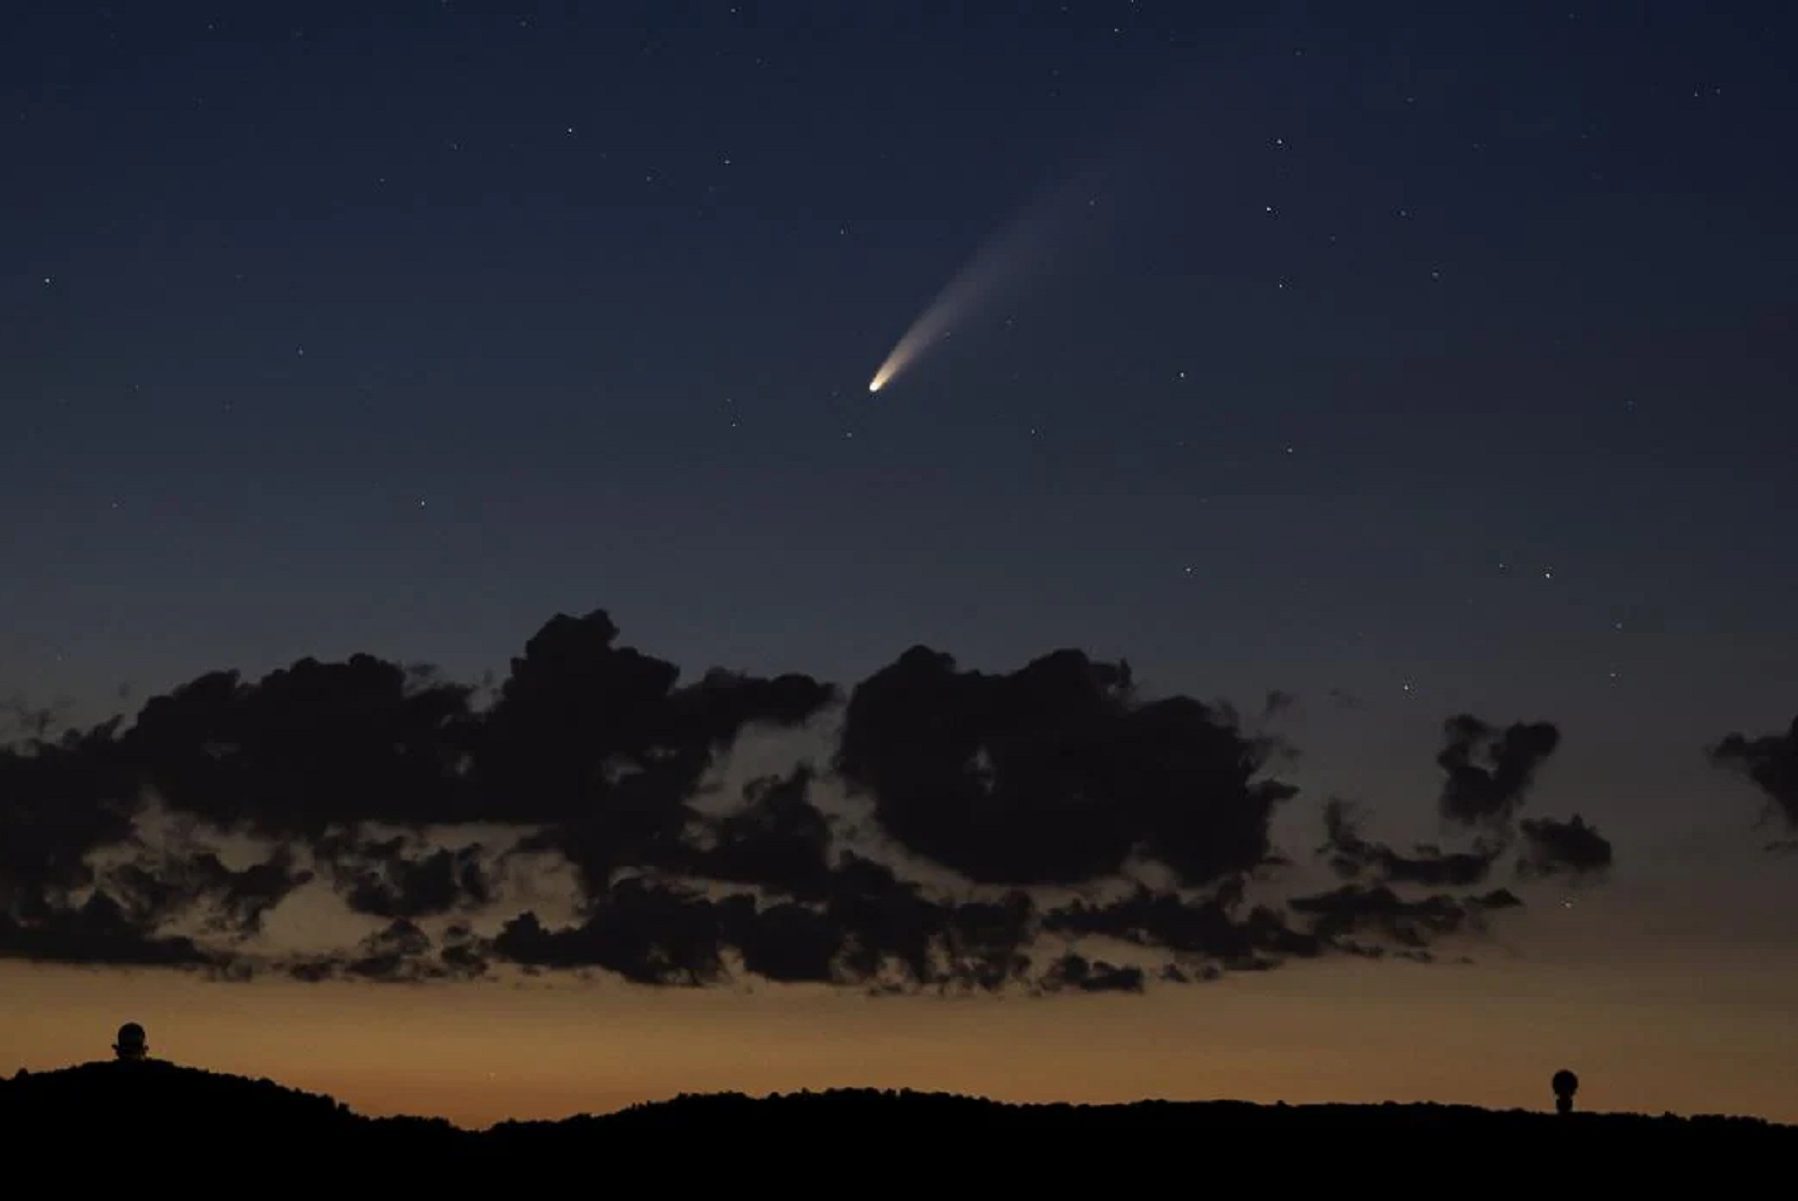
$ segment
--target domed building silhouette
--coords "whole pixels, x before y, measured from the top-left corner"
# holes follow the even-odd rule
[[[1575,1073],[1567,1069],[1561,1069],[1553,1075],[1551,1085],[1556,1097],[1556,1108],[1558,1113],[1565,1115],[1572,1113],[1574,1096],[1579,1086],[1579,1080]]]
[[[119,1061],[134,1062],[142,1061],[147,1056],[148,1046],[144,1028],[136,1022],[127,1022],[119,1028],[112,1048]]]

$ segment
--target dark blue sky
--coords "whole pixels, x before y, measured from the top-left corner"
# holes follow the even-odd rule
[[[166,1056],[332,1092],[374,1112],[427,1109],[485,1123],[719,1088],[943,1087],[1030,1100],[1205,1096],[1543,1104],[1549,1071],[1575,1066],[1595,1107],[1798,1116],[1791,1070],[1798,964],[1791,844],[1798,821],[1798,633],[1795,617],[1798,14],[1776,3],[646,3],[13,3],[0,11],[0,1072],[87,1056],[127,1012]],[[876,395],[874,371],[952,279],[1000,253],[997,285]],[[20,738],[19,705],[122,726],[60,746]],[[679,664],[828,680],[716,678],[688,690],[619,643]],[[390,666],[423,662],[501,686],[471,701]],[[1063,1003],[935,1004],[955,987]],[[1231,700],[1240,722],[1174,699]],[[382,976],[444,987],[361,989]]]
[[[1491,705],[1554,718],[1578,747],[1582,726],[1688,752],[1734,725],[1783,725],[1798,681],[1792,476],[1794,19],[1776,4],[1502,5],[1471,15],[1432,5],[1089,3],[972,6],[740,4],[451,4],[15,7],[0,42],[0,146],[11,182],[0,201],[3,554],[0,632],[6,691],[94,714],[204,670],[366,650],[472,673],[499,667],[550,612],[609,608],[630,641],[687,665],[803,670],[848,682],[919,640],[997,668],[1063,644],[1130,659],[1150,685],[1255,700],[1276,687],[1316,702],[1342,688],[1427,743],[1448,708]],[[877,398],[864,390],[874,366],[931,297],[1020,207],[1101,165],[1088,207],[1062,219],[1033,273]]]

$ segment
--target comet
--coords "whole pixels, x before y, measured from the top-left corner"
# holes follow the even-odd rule
[[[1136,111],[1101,146],[1089,152],[1055,185],[1039,191],[1009,221],[996,228],[912,321],[875,371],[867,386],[870,395],[880,394],[955,333],[1051,264],[1076,252],[1115,253],[1119,219],[1147,199],[1186,185],[1169,170],[1199,159],[1192,138],[1194,113],[1229,111],[1231,97],[1214,89],[1210,75],[1200,78],[1172,78],[1143,97]],[[1188,148],[1181,153],[1169,153],[1170,139]]]
[[[1059,241],[1077,216],[1087,216],[1096,202],[1092,196],[1095,181],[1091,172],[1030,204],[987,239],[911,323],[876,370],[867,387],[870,395],[880,392],[996,298],[1013,290],[1036,268],[1051,260],[1050,247]]]

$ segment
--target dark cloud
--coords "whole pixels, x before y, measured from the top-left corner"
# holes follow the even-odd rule
[[[1789,828],[1798,829],[1798,716],[1784,733],[1752,737],[1733,732],[1709,750],[1712,763],[1746,774],[1766,795],[1770,810],[1776,812]]]
[[[849,701],[836,767],[850,782],[872,795],[880,824],[904,845],[985,883],[1075,883],[1118,872],[1136,851],[1166,862],[1186,883],[1206,883],[1255,866],[1268,855],[1267,825],[1273,805],[1295,791],[1273,780],[1256,780],[1270,748],[1239,733],[1227,715],[1184,696],[1146,703],[1136,699],[1127,666],[1093,661],[1077,650],[1057,651],[1007,676],[958,671],[951,656],[916,647],[856,687]]]
[[[1053,992],[1068,990],[1084,992],[1121,992],[1140,993],[1144,990],[1145,974],[1140,967],[1114,965],[1102,960],[1090,960],[1076,953],[1070,953],[1054,961],[1040,986],[1042,991]]]
[[[900,879],[889,866],[854,854],[844,854],[832,876],[824,911],[844,932],[844,950],[840,962],[844,978],[860,983],[886,981],[911,986],[994,988],[1023,977],[1031,963],[1025,949],[1035,932],[1035,909],[1028,895],[1015,889],[997,901],[938,901],[927,898],[921,885]]]
[[[920,886],[899,880],[888,867],[848,854],[829,876],[821,903],[761,902],[742,892],[715,899],[692,888],[631,878],[619,882],[576,925],[551,931],[531,912],[510,921],[493,942],[494,954],[527,967],[562,968],[601,967],[645,984],[704,985],[725,978],[727,950],[740,951],[746,970],[775,980],[830,982],[871,986],[996,988],[1022,976],[1030,961],[1021,951],[1034,932],[1030,899],[1017,892],[999,902],[938,902],[926,898]]]
[[[1016,891],[997,901],[938,901],[927,898],[918,884],[902,881],[887,866],[850,854],[829,874],[820,902],[762,901],[742,892],[715,898],[688,887],[636,878],[621,881],[574,926],[551,930],[528,912],[509,922],[492,944],[495,955],[528,967],[557,968],[600,967],[645,984],[704,985],[725,978],[727,951],[736,950],[748,972],[779,981],[815,981],[883,988],[997,988],[1025,977],[1030,961],[1024,949],[1036,931],[1030,898]]]
[[[922,885],[900,879],[889,866],[849,852],[841,856],[826,884],[824,901],[816,911],[831,931],[836,951],[828,977],[841,982],[880,987],[994,989],[1024,977],[1030,961],[1025,948],[1034,935],[1034,908],[1028,895],[1014,890],[998,901],[935,900],[926,896]]]
[[[1295,790],[1263,774],[1281,745],[1243,733],[1228,705],[1139,697],[1127,666],[1063,649],[1001,675],[959,670],[949,656],[915,647],[851,691],[831,763],[839,781],[869,798],[879,829],[907,852],[895,860],[865,853],[870,831],[847,826],[849,851],[839,847],[817,771],[804,763],[752,782],[721,812],[705,783],[747,727],[792,728],[818,717],[836,693],[808,676],[710,672],[685,685],[675,665],[624,645],[604,612],[551,618],[528,642],[490,698],[422,669],[358,654],[341,663],[304,659],[254,680],[215,671],[145,702],[136,718],[48,738],[49,722],[13,723],[28,736],[0,751],[0,953],[70,961],[178,964],[241,974],[269,965],[301,979],[418,980],[478,977],[496,968],[603,970],[644,985],[706,986],[735,976],[894,991],[1124,991],[1274,965],[1327,950],[1424,952],[1430,938],[1475,927],[1510,894],[1448,895],[1486,880],[1535,768],[1555,747],[1552,725],[1494,728],[1467,716],[1449,722],[1444,812],[1482,829],[1471,850],[1397,849],[1364,838],[1346,804],[1327,808],[1325,853],[1350,886],[1282,905],[1244,903],[1246,879],[1273,887],[1288,862],[1269,845],[1270,812]],[[357,943],[297,958],[252,942],[267,914],[312,878],[309,861],[351,911],[385,923]],[[573,919],[555,926],[506,899],[519,853],[540,853],[573,872]],[[1603,840],[1579,821],[1526,823],[1529,872],[1590,871]],[[1129,949],[1125,967],[1088,957],[1087,941]],[[1048,886],[1085,885],[1107,900],[1070,900]],[[229,866],[225,845],[259,847],[246,867]],[[1292,698],[1269,693],[1262,717],[1280,713]]]
[[[112,897],[98,891],[80,905],[19,905],[0,915],[0,957],[113,965],[183,967],[219,966],[223,957],[202,948],[188,937],[159,935],[139,923]]]
[[[397,836],[384,840],[355,840],[340,836],[323,839],[316,852],[328,864],[339,891],[353,911],[389,918],[414,918],[484,905],[493,897],[492,885],[482,864],[480,844],[470,844],[457,848],[418,849],[408,846],[408,840]]]
[[[944,924],[943,907],[925,898],[921,885],[901,880],[889,866],[852,854],[845,855],[831,882],[831,894],[825,910],[846,934],[842,963],[850,979],[867,982],[892,972],[913,986],[937,983],[938,975],[932,951]]]
[[[48,739],[50,731],[61,723],[60,707],[53,705],[33,705],[17,695],[0,700],[0,734],[8,738],[22,737],[39,742]]]
[[[116,719],[85,731],[71,731],[54,740],[43,737],[47,724],[31,723],[32,736],[20,743],[0,748],[0,956],[86,963],[190,967],[216,965],[219,957],[201,948],[191,938],[159,935],[155,928],[163,910],[153,901],[127,905],[101,887],[90,857],[103,848],[127,846],[135,833],[138,786],[119,749]]]
[[[1320,939],[1342,946],[1349,936],[1369,931],[1412,949],[1424,947],[1439,937],[1482,927],[1486,913],[1522,905],[1521,900],[1507,890],[1498,889],[1479,896],[1459,897],[1439,893],[1408,900],[1384,884],[1370,886],[1348,884],[1326,893],[1292,899],[1289,904],[1294,911],[1312,918],[1312,932]]]
[[[85,732],[71,731],[55,742],[34,737],[18,745],[0,747],[0,883],[0,911],[43,895],[86,886],[94,877],[87,857],[98,848],[125,842],[134,832],[133,814],[138,804],[136,780],[120,754],[115,735],[118,719]]]
[[[389,925],[369,936],[362,945],[363,954],[344,963],[343,970],[346,974],[364,979],[385,980],[400,978],[408,965],[422,958],[431,949],[431,939],[417,926],[407,919],[394,919]]]
[[[1479,842],[1472,851],[1446,852],[1432,845],[1418,845],[1410,855],[1399,854],[1389,846],[1364,839],[1359,832],[1359,814],[1354,804],[1334,797],[1325,806],[1326,842],[1318,851],[1326,856],[1333,869],[1344,878],[1370,877],[1388,881],[1435,887],[1468,887],[1484,881],[1504,847],[1500,842]]]
[[[770,680],[715,670],[687,688],[675,688],[676,666],[614,644],[618,630],[602,611],[579,619],[558,614],[529,641],[483,725],[474,773],[489,818],[552,823],[528,848],[559,851],[578,867],[589,891],[602,894],[616,870],[653,865],[680,865],[691,855],[683,834],[697,818],[689,803],[717,751],[751,723],[794,726],[818,712],[833,696],[830,686],[794,673]]]
[[[716,751],[750,723],[797,724],[813,715],[832,698],[829,686],[795,673],[769,680],[716,670],[689,687],[675,688],[680,669],[670,663],[615,644],[618,630],[603,611],[578,618],[558,614],[528,641],[483,723],[474,766],[487,817],[524,822],[584,820],[595,807],[617,812],[607,837],[643,846],[678,830],[685,816],[681,810]]]
[[[126,760],[170,807],[228,828],[323,839],[329,831],[375,822],[406,826],[476,821],[531,823],[586,820],[595,809],[613,811],[607,829],[625,843],[638,843],[682,819],[678,811],[718,749],[751,722],[794,724],[816,712],[831,696],[828,687],[798,674],[770,680],[714,670],[691,686],[677,688],[678,667],[615,643],[617,629],[602,611],[578,618],[558,614],[528,641],[490,710],[474,711],[469,687],[442,681],[427,669],[408,668],[363,654],[337,664],[305,659],[249,684],[230,671],[208,674],[146,703],[122,742]]]
[[[260,931],[263,916],[296,889],[314,878],[312,872],[296,868],[290,849],[279,847],[264,860],[237,871],[226,866],[214,850],[192,850],[182,853],[146,854],[105,874],[105,885],[145,929],[197,912],[208,928],[241,937]]]
[[[1516,723],[1502,730],[1465,713],[1444,722],[1445,744],[1436,761],[1447,773],[1438,802],[1444,817],[1461,824],[1507,827],[1531,787],[1536,769],[1556,750],[1560,739],[1558,728],[1548,722]]]
[[[1217,896],[1196,902],[1171,892],[1156,892],[1141,886],[1131,896],[1102,905],[1078,901],[1044,914],[1043,927],[1051,932],[1106,936],[1142,946],[1223,961],[1228,966],[1245,966],[1265,955],[1312,955],[1319,949],[1315,937],[1290,929],[1277,910],[1257,906],[1239,918],[1241,889],[1226,888]]]
[[[214,672],[146,702],[121,744],[130,765],[171,810],[201,817],[217,826],[274,837],[323,836],[329,828],[373,821],[414,824],[475,818],[460,772],[473,737],[466,687],[439,682],[368,655],[356,655],[341,664],[305,659],[248,684],[234,672]]]
[[[496,955],[528,967],[562,968],[601,967],[637,983],[698,986],[723,979],[724,906],[697,892],[633,877],[621,881],[600,897],[590,900],[590,910],[579,925],[553,930],[546,928],[534,912],[527,911],[507,923],[492,944]]]
[[[443,932],[438,945],[438,959],[444,975],[459,978],[472,978],[483,974],[488,970],[490,949],[488,940],[482,939],[465,923],[453,923]]]
[[[437,944],[417,923],[398,917],[361,940],[355,947],[343,953],[298,957],[280,964],[288,975],[305,982],[344,979],[389,983],[404,983],[448,979],[470,979],[486,973],[489,962],[486,940],[479,938],[464,923],[449,926]]]
[[[1311,934],[1334,949],[1373,958],[1394,957],[1431,963],[1430,944],[1441,937],[1484,930],[1489,913],[1522,905],[1521,898],[1503,888],[1480,893],[1444,891],[1475,888],[1488,880],[1498,859],[1514,846],[1513,818],[1530,785],[1534,769],[1556,748],[1559,734],[1549,723],[1517,724],[1502,731],[1464,714],[1445,722],[1446,746],[1436,760],[1448,773],[1439,802],[1445,818],[1479,831],[1470,848],[1450,851],[1433,844],[1418,844],[1408,854],[1362,836],[1358,806],[1335,797],[1324,805],[1325,841],[1317,850],[1339,876],[1350,882],[1332,891],[1289,899],[1289,908],[1309,920]],[[1552,840],[1554,822],[1542,825]]]
[[[784,902],[758,909],[750,898],[738,897],[728,909],[729,938],[741,951],[747,971],[780,982],[836,982],[841,978],[839,959],[843,949],[845,932],[827,914],[813,907],[793,902]]]
[[[803,764],[788,775],[759,778],[744,786],[742,805],[705,826],[710,845],[693,853],[689,866],[696,874],[719,880],[757,885],[802,898],[817,899],[824,894],[831,871],[828,860],[831,837],[828,819],[808,798],[814,772]]]
[[[968,901],[946,906],[943,939],[945,953],[943,979],[955,985],[993,991],[1026,977],[1032,961],[1024,949],[1035,935],[1035,905],[1025,892],[1014,890],[997,902]]]
[[[1519,861],[1519,874],[1542,876],[1560,874],[1583,876],[1600,873],[1610,867],[1614,855],[1611,843],[1577,814],[1565,822],[1548,818],[1523,820],[1520,825],[1526,847]]]

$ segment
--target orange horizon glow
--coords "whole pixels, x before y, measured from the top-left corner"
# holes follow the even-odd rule
[[[1123,1102],[1147,1098],[1314,1102],[1432,1101],[1547,1110],[1550,1072],[1566,1065],[1580,1072],[1582,1109],[1745,1114],[1798,1123],[1797,1037],[1789,1016],[1798,1000],[1798,953],[1785,946],[1706,955],[1636,953],[1598,966],[1561,952],[1522,963],[1496,947],[1482,963],[1422,965],[1332,960],[1133,996],[876,997],[814,985],[670,990],[571,979],[445,985],[224,983],[157,970],[110,971],[0,962],[0,1075],[106,1057],[112,1032],[125,1019],[145,1024],[153,1057],[329,1094],[363,1113],[435,1115],[477,1129],[507,1118],[560,1118],[695,1092],[734,1091],[756,1094],[837,1087],[906,1088],[976,1094],[1009,1101]]]

